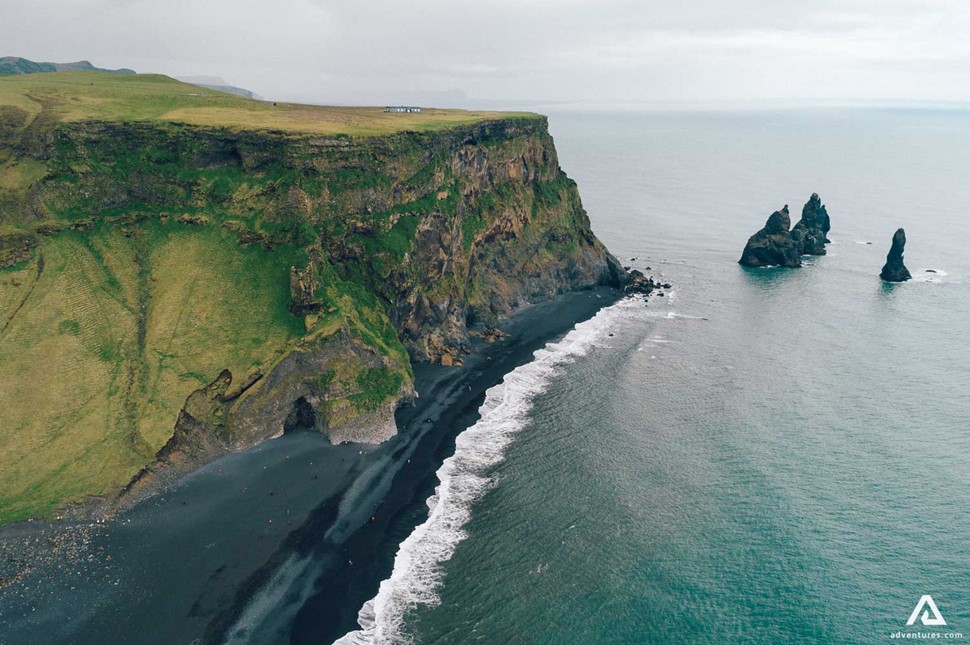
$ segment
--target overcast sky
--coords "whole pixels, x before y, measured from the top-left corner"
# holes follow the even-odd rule
[[[177,76],[214,74],[269,98],[324,103],[381,103],[438,96],[443,104],[461,94],[481,100],[598,102],[815,100],[826,99],[970,101],[970,1],[951,0],[398,0],[0,0],[0,54],[60,62],[88,59],[100,67],[125,67]]]

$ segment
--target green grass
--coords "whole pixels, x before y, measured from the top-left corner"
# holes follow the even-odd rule
[[[228,367],[238,379],[273,363],[303,331],[303,320],[289,314],[289,252],[285,247],[271,253],[258,248],[240,248],[235,237],[219,228],[146,223],[133,238],[127,238],[106,225],[86,233],[72,232],[54,236],[43,248],[45,268],[35,286],[36,260],[20,270],[0,273],[0,321],[6,320],[33,284],[33,291],[0,339],[0,398],[5,402],[0,433],[0,523],[51,513],[66,501],[107,492],[124,485],[171,436],[176,417],[187,395]],[[143,347],[138,338],[140,302],[147,304]]]
[[[428,110],[421,114],[385,114],[381,108],[337,108],[265,103],[198,88],[161,76],[71,72],[0,78],[0,234],[38,231],[34,258],[0,271],[0,440],[0,523],[52,514],[66,502],[117,490],[171,437],[177,414],[188,395],[229,368],[238,383],[257,370],[267,374],[291,349],[324,349],[341,329],[351,336],[347,346],[328,345],[337,355],[329,372],[305,375],[319,391],[329,390],[333,427],[387,407],[413,378],[408,354],[388,314],[387,303],[394,301],[392,271],[415,269],[405,262],[423,220],[455,224],[466,251],[478,234],[511,208],[559,208],[564,186],[559,179],[534,186],[503,184],[470,202],[476,180],[455,174],[450,152],[429,153],[422,136],[398,136],[381,141],[355,140],[345,152],[292,159],[304,142],[290,140],[303,135],[366,137],[408,131],[426,132],[492,119],[539,118],[525,113]],[[530,136],[488,141],[492,164],[510,178],[537,141]],[[303,319],[290,314],[290,266],[305,268],[312,261],[313,311]],[[236,154],[209,164],[207,154],[222,150],[189,125],[274,133],[237,137]],[[459,262],[452,273],[418,287],[431,301],[460,296],[468,269]],[[138,143],[106,136],[101,125],[57,129],[60,124],[88,121],[152,123],[152,128],[124,128]],[[20,154],[33,133],[41,134],[44,163]],[[464,295],[471,301],[495,285],[480,285]],[[259,394],[259,383],[240,399]],[[548,244],[539,254],[554,253],[558,248]]]
[[[404,381],[404,375],[395,370],[383,368],[368,368],[361,371],[356,378],[356,384],[360,391],[347,397],[360,409],[367,411],[377,410],[398,394]]]
[[[250,130],[276,130],[295,133],[335,135],[378,135],[404,131],[431,131],[498,118],[533,118],[532,113],[485,111],[448,110],[428,108],[421,113],[403,114],[385,113],[382,107],[327,107],[251,100],[183,83],[162,75],[121,75],[102,72],[59,72],[0,77],[0,106],[13,106],[35,116],[44,105],[61,121],[101,120],[108,121],[157,121]]]

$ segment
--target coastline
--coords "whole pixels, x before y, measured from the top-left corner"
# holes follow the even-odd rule
[[[24,579],[0,590],[0,631],[16,641],[18,634],[49,633],[52,642],[94,642],[119,639],[128,642],[222,642],[231,636],[298,643],[331,641],[356,628],[357,611],[390,572],[398,545],[428,513],[424,501],[434,491],[436,469],[454,450],[454,437],[475,422],[486,390],[518,366],[531,361],[533,352],[621,297],[615,289],[601,288],[565,294],[519,311],[500,326],[509,336],[489,345],[480,340],[461,368],[422,364],[415,367],[417,402],[397,412],[399,435],[378,446],[329,445],[323,437],[306,435],[287,437],[213,462],[171,491],[151,498],[104,524],[88,525],[80,548],[85,553],[67,566],[56,549],[34,549],[33,558],[40,561]],[[38,525],[0,528],[0,551],[9,554],[13,544],[52,544],[65,525]],[[72,568],[68,589],[66,568]]]

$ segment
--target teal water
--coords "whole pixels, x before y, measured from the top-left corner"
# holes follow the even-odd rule
[[[673,283],[672,296],[614,306],[582,326],[488,395],[482,421],[459,440],[458,456],[445,466],[429,522],[406,542],[365,626],[378,627],[381,642],[466,643],[890,642],[890,633],[918,631],[905,623],[922,595],[931,594],[948,624],[920,631],[961,632],[970,639],[970,242],[966,211],[970,198],[970,112],[826,109],[801,111],[590,114],[550,113],[562,167],[577,181],[597,234],[624,261]],[[746,270],[735,264],[746,240],[775,209],[790,203],[794,221],[811,192],[819,192],[833,220],[829,253],[797,269]],[[917,279],[902,285],[885,285],[877,278],[895,228],[908,231],[907,264]]]

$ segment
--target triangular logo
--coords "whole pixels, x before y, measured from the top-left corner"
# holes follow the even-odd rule
[[[923,595],[920,599],[916,607],[913,611],[906,624],[913,625],[919,617],[923,625],[930,626],[945,626],[946,623],[935,603],[930,595]],[[923,612],[920,617],[920,611],[927,607]]]

